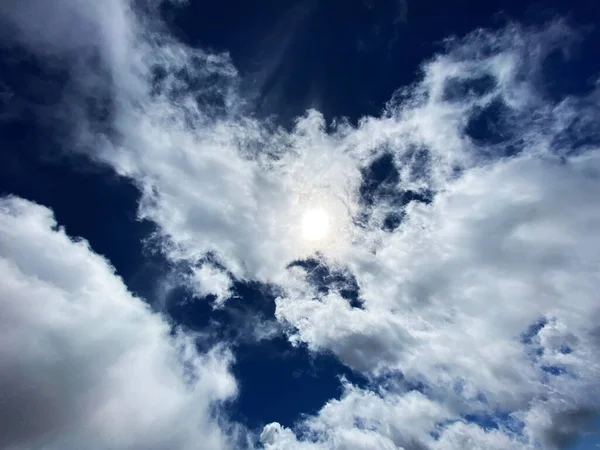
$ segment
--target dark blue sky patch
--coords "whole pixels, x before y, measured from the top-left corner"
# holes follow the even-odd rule
[[[197,342],[201,349],[209,349],[215,342],[228,342],[232,347],[236,360],[232,371],[240,383],[240,394],[230,407],[232,417],[257,430],[263,425],[276,420],[289,428],[303,414],[315,414],[327,399],[339,397],[342,391],[339,377],[343,376],[352,381],[360,383],[362,379],[344,366],[331,354],[312,354],[303,346],[295,347],[290,344],[285,336],[281,334],[257,341],[249,336],[253,330],[248,327],[255,327],[263,321],[273,320],[275,309],[275,293],[269,286],[254,282],[236,282],[233,289],[235,295],[221,308],[213,309],[211,296],[204,298],[194,298],[182,287],[173,289],[167,302],[169,314],[175,326],[207,333],[210,339]],[[327,269],[321,275],[335,278]]]
[[[207,73],[205,67],[206,63],[203,59],[193,58],[189,64],[171,73],[166,78],[161,67],[155,67],[152,72],[153,82],[153,94],[164,93],[173,104],[179,104],[188,97],[192,97],[202,113],[209,113],[210,118],[214,120],[219,117],[225,116],[228,112],[225,100],[228,90],[232,85],[232,79],[216,71]],[[195,129],[198,118],[193,116],[191,123],[187,124],[190,129]]]
[[[239,396],[234,405],[232,414],[250,427],[257,428],[269,422],[276,421],[290,428],[304,414],[316,414],[327,400],[340,397],[342,390],[340,377],[343,376],[352,381],[360,383],[361,378],[342,365],[334,356],[326,354],[312,354],[304,347],[292,347],[285,338],[279,337],[274,339],[256,344],[244,344],[238,347],[235,352],[237,360],[233,368],[234,373],[241,383]]]
[[[17,195],[52,208],[58,223],[65,228],[69,236],[86,238],[94,251],[106,257],[133,292],[150,300],[154,297],[154,283],[148,280],[156,280],[166,273],[168,265],[161,256],[145,250],[142,241],[156,229],[153,223],[137,220],[138,189],[126,180],[117,176],[110,170],[101,166],[92,166],[85,157],[73,155],[65,156],[55,140],[52,129],[41,127],[37,121],[22,119],[6,123],[0,123],[0,140],[6,144],[6,151],[0,153],[0,193]]]
[[[12,94],[11,101],[6,104],[1,104],[0,121],[5,114],[10,118],[17,111],[20,120],[25,112],[35,118],[33,126],[43,126],[53,130],[44,136],[62,144],[68,141],[72,131],[73,117],[85,117],[91,131],[101,133],[110,139],[115,137],[111,125],[114,119],[115,107],[115,95],[111,77],[103,65],[98,49],[90,49],[84,57],[76,61],[70,58],[47,57],[41,58],[23,49],[0,48],[0,84]],[[82,93],[81,80],[75,68],[83,64],[94,76],[93,80],[88,79],[85,83],[85,97],[80,101],[67,105],[65,98],[73,99]],[[84,143],[77,141],[78,150],[82,152]],[[58,151],[55,147],[52,151],[44,150],[45,154]],[[62,153],[72,153],[63,149]]]
[[[596,14],[595,16],[577,17],[578,29],[581,39],[575,39],[572,45],[564,51],[559,47],[546,56],[542,64],[538,86],[542,93],[554,101],[559,101],[568,96],[583,96],[589,94],[595,87],[595,81],[600,68],[600,61],[596,58],[590,58],[584,55],[597,54],[600,49],[600,31],[594,24],[594,17],[600,17],[600,6],[596,3],[591,2],[586,6],[591,14]],[[567,17],[572,18],[578,15],[575,9]]]
[[[421,191],[417,191],[408,189],[400,192],[393,198],[392,204],[400,207],[404,207],[412,202],[417,202],[427,204],[431,203],[433,199],[433,194],[431,190],[425,189]]]
[[[391,232],[400,226],[405,217],[405,213],[402,211],[398,212],[395,212],[387,214],[384,220],[383,225],[383,229],[386,231]]]
[[[497,83],[495,77],[489,74],[485,74],[480,76],[472,78],[450,78],[445,82],[444,89],[442,96],[442,100],[449,102],[463,101],[466,98],[476,97],[476,99],[492,92]]]
[[[462,415],[461,419],[447,420],[437,423],[435,429],[431,434],[435,439],[439,438],[445,428],[459,421],[476,425],[487,431],[496,430],[505,430],[512,434],[521,436],[525,427],[525,423],[514,416],[512,412],[506,411],[496,410],[494,411],[476,412]]]
[[[357,223],[363,224],[368,221],[371,213],[370,208],[379,205],[392,209],[386,215],[381,226],[386,231],[393,231],[400,226],[405,216],[404,208],[411,202],[415,201],[428,204],[433,200],[433,192],[427,189],[419,191],[399,188],[401,177],[399,169],[390,153],[384,153],[367,167],[362,170],[362,181],[359,191],[361,202],[365,207],[357,219]],[[423,176],[427,176],[429,160],[428,151],[421,149],[407,152],[401,163],[407,164],[409,181],[414,181]]]
[[[558,351],[562,354],[567,355],[572,353],[573,351],[573,350],[569,345],[563,344],[559,347]]]
[[[84,103],[84,109],[89,122],[90,130],[107,137],[113,137],[112,125],[115,112],[114,96],[109,85],[102,87],[99,86],[94,94],[86,97]]]
[[[520,339],[524,347],[524,351],[527,357],[532,363],[536,364],[543,355],[544,353],[544,347],[539,344],[538,334],[548,323],[548,318],[541,318],[533,323],[521,334]]]
[[[528,24],[540,24],[557,15],[571,14],[575,22],[586,23],[599,10],[591,1],[574,8],[558,0],[549,0],[536,6],[515,0],[496,0],[482,3],[460,2],[453,5],[452,14],[442,14],[447,5],[438,0],[410,1],[383,0],[376,2],[351,0],[343,4],[322,0],[265,1],[254,4],[237,0],[228,0],[220,2],[192,2],[184,6],[175,6],[168,2],[161,4],[163,14],[175,35],[187,43],[230,53],[235,65],[241,72],[246,94],[252,93],[256,98],[260,116],[276,115],[281,123],[292,124],[294,118],[309,108],[318,108],[329,119],[345,115],[353,122],[364,115],[377,115],[398,87],[410,84],[417,73],[419,65],[442,47],[442,40],[453,34],[462,35],[478,27],[497,28],[505,24],[507,19],[516,19]],[[469,86],[459,86],[457,90],[485,90],[486,82],[479,80]]]
[[[69,132],[54,108],[59,102],[71,75],[65,68],[64,61],[49,59],[42,61],[22,51],[17,54],[9,49],[0,49],[0,81],[14,95],[7,104],[0,105],[2,115],[6,115],[9,119],[0,120],[0,141],[4,150],[0,154],[0,193],[17,195],[52,208],[58,223],[65,228],[69,236],[86,238],[94,251],[106,257],[134,293],[152,301],[155,294],[155,282],[166,273],[168,264],[161,256],[144,248],[143,241],[157,229],[151,222],[137,220],[137,211],[140,194],[136,187],[126,179],[119,177],[109,168],[91,163],[87,158],[65,147],[69,141]],[[83,106],[90,112],[91,125],[99,127],[106,125],[112,110],[110,91],[95,98],[90,97]]]
[[[57,105],[61,99],[62,90],[69,78],[69,73],[59,61],[47,60],[42,60],[20,49],[3,48],[0,45],[0,64],[1,70],[0,79],[4,87],[14,94],[13,101],[21,105],[0,105],[4,113],[15,107],[48,107]]]
[[[441,435],[445,428],[452,424],[457,422],[457,420],[445,420],[436,423],[434,430],[429,433],[431,437],[435,439],[439,439]]]
[[[538,334],[548,323],[548,319],[542,317],[535,322],[530,325],[521,335],[521,342],[525,345],[532,344],[533,340]]]
[[[233,285],[231,298],[227,300],[223,306],[219,307],[215,306],[215,298],[212,294],[205,297],[196,297],[184,286],[177,286],[171,289],[165,302],[165,306],[169,315],[177,326],[196,331],[209,332],[210,338],[203,343],[207,348],[218,342],[227,342],[233,345],[238,345],[243,342],[254,341],[257,337],[257,326],[267,326],[269,321],[274,321],[275,309],[275,301],[278,291],[272,286],[256,282],[236,281]]]
[[[571,119],[562,132],[557,135],[550,144],[555,154],[565,157],[579,154],[589,148],[600,145],[600,134],[595,117],[600,109],[597,99],[591,98],[583,101],[579,101],[575,108],[579,113]]]
[[[500,98],[495,98],[486,106],[475,111],[469,120],[465,129],[466,135],[474,141],[478,146],[483,147],[497,146],[504,143],[512,137],[510,134],[510,121],[512,113],[511,111]],[[495,157],[505,155],[489,155]]]
[[[417,391],[423,394],[427,395],[430,390],[426,384],[420,380],[409,379],[405,377],[404,373],[399,370],[395,370],[384,373],[372,378],[369,382],[370,387],[377,392],[378,387],[395,392],[402,392]]]
[[[206,329],[210,325],[216,314],[213,310],[212,303],[214,300],[214,296],[209,296],[202,298],[198,298],[192,297],[184,286],[177,286],[170,290],[165,301],[166,311],[170,317],[177,326],[181,326],[187,329],[198,330]]]
[[[226,267],[221,261],[219,257],[216,253],[212,252],[208,252],[201,257],[196,263],[196,267],[200,267],[205,264],[208,264],[217,268],[224,271],[227,271]],[[229,275],[233,277],[230,273]]]
[[[502,411],[495,411],[491,413],[477,413],[464,415],[463,417],[466,422],[473,423],[487,430],[491,430],[506,429],[515,434],[521,434],[525,426],[524,422],[517,419],[508,412]]]
[[[403,173],[406,173],[407,181],[413,182],[422,181],[427,181],[431,174],[431,163],[432,165],[431,155],[428,149],[422,146],[412,146],[400,157],[399,166]]]
[[[395,191],[396,186],[400,180],[399,173],[394,163],[393,156],[389,153],[384,153],[367,167],[362,170],[363,181],[359,190],[362,202],[369,206],[373,205],[379,196],[383,196],[391,194]]]
[[[559,376],[567,374],[567,371],[565,367],[557,365],[541,365],[541,370],[546,373],[553,376]]]
[[[363,170],[363,181],[360,188],[361,201],[367,206],[371,206],[379,202],[383,202],[388,203],[398,208],[399,210],[412,201],[416,201],[424,203],[430,203],[433,198],[433,193],[429,190],[423,190],[420,192],[408,189],[401,189],[397,186],[401,179],[399,171],[394,162],[392,157],[388,152],[377,159],[369,166]],[[429,163],[428,151],[419,151],[409,152],[402,162],[410,166],[410,175],[411,181],[414,181],[422,176],[427,176],[427,167]]]
[[[350,303],[351,307],[362,309],[362,302],[360,299],[360,292],[359,287],[355,278],[350,272],[342,269],[330,268],[323,260],[316,258],[311,258],[303,260],[295,261],[289,264],[287,268],[294,267],[300,267],[306,271],[306,277],[309,282],[317,287],[318,292],[322,294],[327,294],[334,290]]]

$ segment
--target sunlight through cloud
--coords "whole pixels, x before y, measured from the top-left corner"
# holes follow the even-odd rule
[[[328,214],[321,208],[308,209],[304,214],[302,222],[302,230],[304,238],[311,241],[320,241],[328,235],[330,228],[330,222]]]

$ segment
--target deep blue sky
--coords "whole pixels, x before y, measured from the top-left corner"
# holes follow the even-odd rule
[[[179,8],[165,8],[165,16],[178,36],[191,44],[229,52],[237,68],[256,82],[252,87],[258,90],[263,113],[287,118],[297,116],[307,108],[316,107],[328,117],[344,116],[354,119],[367,114],[377,114],[396,89],[414,81],[420,64],[440,48],[441,41],[451,35],[462,35],[480,27],[498,28],[510,18],[525,24],[538,24],[557,16],[566,17],[581,25],[593,25],[593,18],[600,15],[600,6],[595,2],[580,0],[569,2],[550,0],[538,2],[518,1],[468,1],[442,2],[433,0],[400,2],[396,0],[350,0],[346,2],[307,0],[245,2],[233,0],[218,2],[194,2],[182,12]],[[569,74],[578,80],[562,80],[563,89],[579,89],[581,79],[593,75],[592,64],[597,68],[597,61],[583,61]],[[586,45],[593,45],[594,39],[588,39]],[[582,47],[582,53],[591,54]]]
[[[362,116],[378,114],[396,89],[413,81],[421,63],[439,49],[443,38],[453,34],[462,35],[478,27],[500,27],[509,18],[533,25],[558,15],[567,17],[575,26],[588,27],[600,16],[600,1],[459,1],[408,0],[407,4],[393,0],[271,0],[255,1],[239,0],[203,1],[191,0],[188,6],[163,8],[164,17],[176,36],[193,45],[229,52],[244,81],[243,89],[257,101],[256,115],[273,116],[277,122],[285,125],[308,108],[317,108],[329,119],[344,116],[353,121]],[[137,189],[108,170],[66,157],[59,146],[61,130],[39,120],[33,111],[25,109],[18,119],[0,121],[0,194],[15,194],[51,207],[70,235],[86,237],[95,251],[106,256],[131,289],[154,302],[157,297],[155,281],[170,270],[162,257],[145,250],[141,240],[150,234],[154,226],[136,220]],[[303,414],[316,412],[325,401],[340,394],[339,375],[363,382],[329,355],[311,356],[305,348],[293,349],[282,337],[257,344],[239,343],[234,371],[241,384],[241,396],[231,407],[234,416],[255,428],[274,420],[289,426]],[[240,296],[226,310],[214,312],[206,303],[185,303],[185,292],[175,292],[168,308],[175,322],[199,330],[212,325],[234,340],[245,319],[257,314],[271,319],[274,311],[273,294],[268,286],[239,284],[235,286]],[[33,61],[16,63],[8,49],[0,52],[0,84],[40,105],[52,106],[61,83],[61,75]],[[598,30],[590,29],[580,52],[568,65],[547,64],[552,84],[546,87],[550,95],[574,93],[590,87],[590,76],[600,71]],[[577,449],[593,448],[596,437],[588,437]]]

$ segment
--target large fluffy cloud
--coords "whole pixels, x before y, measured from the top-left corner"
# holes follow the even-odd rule
[[[392,102],[386,125],[372,119],[368,135],[381,136],[383,130],[393,129],[405,139],[390,143],[388,132],[383,146],[398,168],[374,190],[366,229],[368,248],[353,245],[345,264],[356,277],[364,308],[353,308],[339,292],[317,293],[306,274],[298,274],[297,285],[277,302],[277,318],[291,325],[291,338],[318,351],[332,351],[345,363],[372,378],[375,386],[386,386],[377,402],[396,404],[394,397],[416,389],[448,408],[446,417],[424,419],[429,427],[414,440],[394,431],[405,418],[400,414],[364,427],[372,439],[387,438],[390,446],[413,448],[561,448],[571,442],[577,421],[582,426],[597,410],[599,352],[596,293],[600,282],[598,249],[600,160],[596,137],[586,131],[599,115],[597,90],[582,98],[566,98],[556,104],[538,89],[544,57],[573,34],[559,22],[539,31],[510,27],[499,33],[478,32],[452,44],[447,54],[438,56],[424,66],[424,79]],[[316,417],[306,420],[303,436],[327,447],[361,447],[364,434],[348,444],[343,429],[355,430],[366,421],[360,411],[371,410],[372,399],[349,402],[356,391],[351,391],[339,402],[329,403]],[[401,223],[393,232],[376,230],[391,212],[399,213],[398,196],[425,191],[434,193],[431,203],[423,194],[404,207]],[[288,434],[271,432],[265,442],[283,448]],[[328,426],[333,407],[344,412],[344,422]],[[495,128],[481,132],[491,122]]]
[[[554,426],[553,417],[578,411],[592,411],[597,408],[597,384],[599,351],[596,294],[599,281],[598,228],[600,221],[598,198],[600,154],[572,158],[567,164],[527,157],[505,161],[490,168],[474,170],[453,184],[430,205],[413,208],[406,223],[375,256],[360,264],[369,268],[355,270],[366,309],[352,308],[338,293],[319,298],[294,297],[278,300],[277,316],[295,326],[292,338],[306,342],[316,350],[331,350],[350,366],[376,377],[403,379],[426,386],[425,393],[451,407],[454,420],[469,415],[493,415],[509,413],[526,426],[524,432],[530,443],[541,442],[545,448],[555,448],[547,433]],[[347,405],[345,426],[350,426],[367,406]],[[515,448],[517,443],[496,448]],[[440,419],[428,422],[432,428]],[[398,445],[406,445],[406,441],[393,441]]]
[[[0,417],[0,447],[10,449],[46,448],[51,449],[192,449],[201,438],[205,449],[231,448],[230,435],[233,431],[221,428],[217,405],[236,394],[236,383],[229,371],[231,356],[226,350],[217,348],[205,354],[198,354],[191,339],[181,334],[172,334],[170,325],[161,317],[151,312],[143,301],[131,295],[106,260],[93,252],[84,240],[73,241],[56,223],[49,209],[12,196],[0,200],[0,304],[2,311],[0,337]]]
[[[186,270],[180,280],[199,295],[214,294],[222,305],[234,279],[249,279],[276,284],[281,292],[275,313],[293,342],[333,354],[370,381],[364,387],[346,384],[343,395],[291,430],[274,423],[265,427],[260,440],[266,448],[549,448],[562,448],[598,407],[599,337],[596,295],[599,287],[600,153],[595,125],[599,117],[597,88],[580,97],[556,98],[544,91],[546,58],[558,52],[566,57],[579,36],[561,20],[532,30],[511,23],[500,31],[478,30],[463,38],[449,39],[443,52],[423,64],[419,81],[396,92],[380,117],[365,117],[355,126],[343,120],[328,124],[318,111],[308,111],[291,130],[278,129],[271,121],[256,117],[237,90],[239,78],[227,55],[211,54],[174,41],[155,18],[153,1],[142,10],[116,0],[91,7],[89,1],[56,1],[54,22],[73,16],[94,33],[78,40],[41,19],[40,1],[31,0],[2,11],[6,23],[16,30],[16,42],[39,55],[61,55],[74,75],[65,92],[62,118],[71,121],[71,144],[135,182],[142,193],[139,215],[158,224],[156,239],[167,257]],[[329,214],[331,233],[323,240],[305,240],[301,229],[305,212],[318,209]],[[311,272],[312,263],[343,275],[341,281],[328,286]],[[358,300],[349,303],[347,291],[358,288]]]

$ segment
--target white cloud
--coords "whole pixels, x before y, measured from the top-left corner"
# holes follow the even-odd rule
[[[217,298],[215,300],[217,305],[221,305],[231,294],[232,283],[230,277],[222,271],[208,264],[204,264],[199,268],[194,268],[190,280],[193,291],[203,296],[213,295]]]
[[[197,354],[193,341],[182,334],[170,337],[170,327],[162,317],[152,313],[144,303],[131,295],[106,260],[93,252],[85,241],[73,241],[57,226],[51,211],[46,208],[15,197],[0,200],[0,302],[2,311],[0,333],[0,389],[2,393],[0,447],[12,449],[79,449],[82,445],[91,449],[192,449],[202,440],[204,449],[230,448],[230,431],[219,426],[218,405],[236,394],[236,383],[229,371],[232,356],[227,350],[216,348],[205,354]]]
[[[600,152],[591,156],[571,159],[567,165],[525,157],[497,163],[493,167],[473,171],[451,185],[432,205],[412,209],[409,221],[382,246],[373,258],[354,271],[365,302],[365,310],[351,308],[343,298],[331,294],[318,300],[299,296],[277,300],[277,316],[297,327],[292,339],[308,343],[314,350],[331,350],[349,366],[371,375],[399,369],[409,380],[425,382],[434,396],[457,406],[457,413],[522,411],[532,439],[543,441],[540,421],[530,415],[543,413],[548,429],[554,426],[552,415],[566,410],[599,407],[591,392],[597,392],[598,354],[599,350],[597,316],[598,257],[600,216],[598,199]],[[554,318],[539,331],[537,344],[544,352],[534,360],[519,339],[522,332],[541,317]],[[549,376],[545,367],[564,367],[565,375]],[[569,354],[560,353],[562,346],[569,346]],[[482,448],[495,448],[490,444],[480,444]],[[477,400],[483,394],[486,404]]]
[[[303,425],[303,432],[310,437],[311,442],[298,441],[294,433],[278,424],[268,424],[260,438],[266,449],[338,448],[343,449],[404,449],[411,450],[434,449],[457,449],[462,448],[487,449],[526,448],[499,430],[486,431],[477,426],[465,423],[458,415],[437,402],[416,391],[400,394],[383,390],[376,393],[346,385],[345,393],[340,400],[332,400],[326,404],[317,416],[308,419]]]
[[[82,39],[76,46],[53,26],[38,26],[41,2],[28,1],[28,15],[1,10],[20,31],[17,41],[42,54],[77,54],[82,59],[64,108],[79,110],[82,98],[108,93],[111,98],[109,132],[99,132],[90,124],[99,119],[82,109],[74,126],[74,143],[92,148],[90,156],[136,182],[142,193],[139,216],[156,222],[165,254],[173,261],[197,267],[210,253],[228,272],[204,266],[195,272],[197,295],[216,294],[222,304],[234,278],[274,283],[283,290],[275,316],[287,326],[291,342],[307,344],[312,350],[333,352],[341,361],[371,379],[370,388],[347,387],[341,400],[330,400],[317,415],[305,418],[294,431],[273,423],[264,428],[261,441],[268,448],[479,448],[560,447],[576,430],[571,415],[597,410],[600,333],[596,324],[600,245],[599,230],[600,149],[591,145],[575,147],[572,134],[591,135],[599,117],[598,92],[554,102],[543,90],[543,59],[556,50],[565,53],[579,36],[560,21],[533,30],[510,24],[498,32],[478,30],[464,38],[448,39],[446,51],[423,64],[421,80],[397,92],[381,117],[364,117],[356,127],[340,121],[329,126],[317,111],[308,111],[289,131],[245,113],[251,108],[235,90],[240,80],[227,55],[214,55],[176,43],[154,20],[118,1],[88,9],[88,2],[57,2],[55,16],[91,21],[101,38]],[[353,308],[335,288],[323,295],[298,267],[288,269],[290,262],[316,255],[327,265],[349,271],[357,280],[364,309]],[[384,154],[389,154],[399,174],[368,206],[359,198],[363,171]],[[332,219],[327,239],[314,241],[302,239],[302,217],[311,209],[323,209]],[[505,414],[523,425],[519,432],[500,424],[493,431],[461,419],[466,416]],[[85,53],[95,46],[109,78],[88,70]],[[409,192],[433,195],[433,202],[398,206],[398,197]],[[403,213],[402,224],[392,232],[382,229],[389,212]],[[544,323],[525,340],[521,334],[544,317]],[[413,382],[426,386],[424,393],[406,392]],[[110,25],[111,6],[122,20]],[[381,377],[398,382],[382,386]]]

